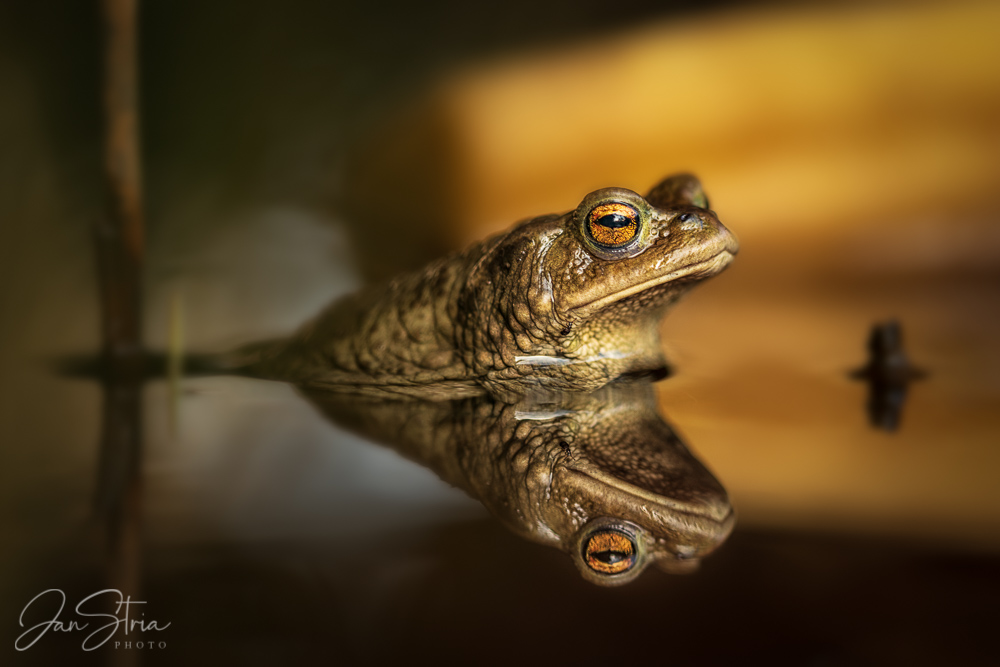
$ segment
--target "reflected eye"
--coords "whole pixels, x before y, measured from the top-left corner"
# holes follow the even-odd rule
[[[596,572],[604,574],[618,574],[629,570],[635,565],[637,558],[637,549],[631,538],[623,532],[611,529],[597,531],[589,537],[584,545],[583,554],[584,560],[588,567]]]
[[[586,225],[587,233],[593,241],[602,246],[610,248],[615,248],[623,246],[629,243],[637,237],[639,232],[639,212],[633,207],[627,204],[616,202],[597,205],[588,214]]]

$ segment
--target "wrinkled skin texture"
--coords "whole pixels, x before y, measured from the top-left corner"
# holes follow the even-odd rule
[[[570,392],[507,403],[485,396],[449,401],[425,401],[404,398],[384,399],[356,394],[308,390],[305,396],[333,421],[387,445],[436,472],[444,480],[468,492],[517,534],[570,553],[584,577],[600,585],[618,585],[634,579],[650,562],[670,571],[688,571],[727,537],[736,519],[724,489],[657,413],[651,384],[641,383],[612,384],[595,393]],[[637,556],[633,565],[616,574],[595,570],[582,553],[594,531],[608,528],[628,534]]]
[[[629,190],[610,188],[589,194],[577,208],[565,214],[541,216],[385,284],[372,286],[336,302],[289,339],[248,347],[236,355],[229,365],[248,375],[290,381],[303,386],[363,393],[404,393],[445,398],[490,392],[500,396],[523,394],[536,389],[591,391],[621,376],[659,372],[666,368],[658,335],[658,323],[668,307],[692,285],[725,269],[737,251],[737,242],[710,211],[699,182],[691,175],[679,175],[662,181],[643,198]],[[623,247],[602,247],[588,230],[589,215],[607,203],[637,214],[636,235]],[[622,233],[620,227],[604,229],[603,238]]]

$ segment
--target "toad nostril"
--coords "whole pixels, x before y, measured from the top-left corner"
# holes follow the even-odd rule
[[[692,213],[683,213],[677,217],[676,221],[682,228],[689,229],[700,229],[704,227],[701,217]]]

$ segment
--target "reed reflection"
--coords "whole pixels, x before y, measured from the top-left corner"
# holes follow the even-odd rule
[[[381,398],[307,389],[302,392],[332,422],[392,448],[408,458],[430,468],[444,480],[475,497],[506,526],[523,537],[567,551],[585,578],[600,585],[616,585],[632,580],[651,562],[673,573],[688,571],[726,539],[736,519],[725,490],[656,411],[653,387],[648,381],[609,385],[593,393],[531,395],[516,402],[503,402],[487,395],[439,402],[407,397]]]

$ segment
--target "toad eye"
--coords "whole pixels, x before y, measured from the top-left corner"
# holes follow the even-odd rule
[[[637,549],[635,544],[629,536],[618,530],[607,529],[597,531],[588,537],[583,548],[583,560],[591,570],[603,574],[618,574],[630,570],[635,564],[637,560]]]
[[[591,239],[599,245],[608,248],[618,248],[626,245],[636,239],[639,233],[639,226],[640,216],[637,209],[628,204],[617,202],[612,202],[598,205],[591,209],[586,220],[586,232]]]

